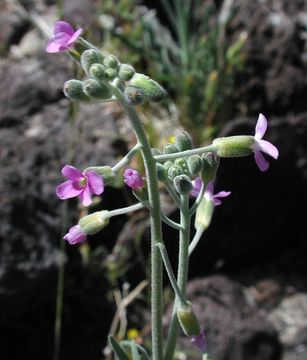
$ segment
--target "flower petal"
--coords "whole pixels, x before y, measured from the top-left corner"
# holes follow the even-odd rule
[[[218,206],[222,204],[222,201],[214,197],[212,197],[213,204],[216,206]]]
[[[102,194],[104,190],[104,182],[103,177],[94,171],[89,171],[84,173],[88,180],[88,184],[90,188],[91,193],[98,195]]]
[[[85,206],[89,206],[92,202],[91,193],[89,185],[87,185],[79,195],[83,205]]]
[[[86,239],[86,234],[84,234],[80,225],[76,225],[71,228],[70,229],[68,233],[63,238],[69,242],[69,244],[73,245],[75,244],[84,242]]]
[[[59,21],[55,23],[54,28],[54,34],[59,34],[57,33],[63,32],[69,35],[70,37],[73,36],[74,32],[75,32],[72,26],[68,23],[64,21]]]
[[[60,52],[61,51],[66,50],[66,45],[70,38],[70,36],[65,33],[61,32],[52,37],[48,42],[46,49],[47,52],[52,53]],[[64,50],[63,48],[64,46]]]
[[[269,163],[265,158],[260,151],[255,151],[254,154],[255,160],[258,167],[262,172],[266,171],[269,167]]]
[[[205,195],[204,195],[207,200],[210,200],[212,197],[214,190],[214,182],[212,181],[210,181],[207,185],[205,193]]]
[[[84,176],[80,170],[70,165],[68,165],[66,164],[61,170],[62,175],[72,181],[80,181]]]
[[[255,136],[254,136],[256,140],[261,140],[264,135],[267,129],[267,120],[264,115],[260,113],[258,119],[255,130]]]
[[[192,181],[193,187],[193,189],[190,194],[193,197],[197,197],[201,189],[203,183],[200,177],[196,177],[194,181]]]
[[[260,140],[256,143],[258,144],[258,148],[265,153],[269,155],[275,159],[277,159],[279,155],[279,152],[277,148],[271,143],[265,140]]]
[[[73,182],[70,180],[68,180],[66,181],[58,186],[57,185],[56,191],[56,195],[62,200],[75,197],[80,195],[83,190],[84,189],[77,189],[75,188]]]
[[[71,37],[67,43],[67,46],[71,46],[72,45],[77,41],[78,37],[82,34],[83,30],[82,28],[81,28],[77,30]]]
[[[191,342],[195,344],[199,350],[203,353],[206,353],[207,351],[207,346],[205,336],[203,331],[201,331],[201,333],[197,336],[193,336],[190,338]]]
[[[221,191],[214,195],[214,198],[224,198],[230,195],[231,193],[230,191],[226,192],[228,191]]]

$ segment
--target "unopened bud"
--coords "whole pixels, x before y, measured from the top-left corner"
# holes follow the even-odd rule
[[[161,155],[163,153],[159,150],[161,149],[156,148],[152,148],[151,151],[153,156]]]
[[[166,170],[168,171],[169,170],[172,165],[173,167],[173,162],[171,161],[166,161],[163,165]]]
[[[136,86],[142,89],[146,97],[151,101],[155,102],[159,102],[163,100],[166,97],[167,93],[162,86],[161,87],[158,83],[147,76],[142,74],[136,73],[131,80],[131,85]]]
[[[109,211],[103,210],[105,211],[99,211],[91,214],[84,217],[79,220],[78,225],[80,225],[84,234],[89,235],[93,235],[97,233],[109,224],[109,219],[108,215]]]
[[[110,91],[106,85],[97,82],[96,80],[92,79],[88,79],[83,82],[83,91],[89,96],[95,99],[107,99],[111,97],[112,95]]]
[[[209,226],[211,222],[215,206],[212,200],[208,200],[204,197],[203,197],[197,209],[195,219],[195,227],[196,229],[200,228],[206,230]]]
[[[187,305],[183,306],[179,305],[177,311],[177,316],[182,329],[186,336],[198,336],[201,332],[201,330],[197,319],[194,312],[193,311],[191,302],[187,302]]]
[[[90,68],[93,64],[102,62],[102,57],[100,53],[97,50],[93,49],[89,49],[85,51],[84,51],[81,56],[81,66],[86,73],[89,73]]]
[[[121,64],[119,68],[118,77],[123,81],[130,81],[133,76],[135,72],[135,69],[131,66],[127,64]]]
[[[217,148],[217,154],[221,157],[241,157],[251,155],[255,141],[254,137],[250,136],[232,136],[228,137],[218,138],[213,141],[212,145]]]
[[[202,161],[199,155],[193,155],[189,157],[187,163],[188,163],[188,167],[190,172],[192,176],[194,176],[198,175],[202,168]]]
[[[158,180],[164,182],[168,180],[168,173],[164,166],[162,164],[158,163],[157,162],[156,167]]]
[[[105,71],[105,75],[108,80],[113,80],[117,75],[117,71],[115,69],[111,68],[107,68]]]
[[[218,167],[219,167],[220,160],[219,156],[216,153],[210,152],[209,153],[205,153],[202,157],[202,168],[201,175],[202,181],[206,184],[207,184],[215,179]]]
[[[145,97],[143,92],[140,88],[132,86],[127,86],[124,91],[125,100],[128,105],[138,105],[144,102],[144,97]]]
[[[188,194],[192,191],[193,187],[193,185],[191,181],[188,176],[184,175],[178,175],[180,176],[176,176],[173,181],[175,189],[176,189],[179,194],[184,195]]]
[[[183,171],[182,170],[179,166],[176,165],[172,165],[168,170],[168,174],[173,180],[176,176],[183,175]]]
[[[91,100],[90,97],[85,94],[83,90],[83,84],[81,81],[72,79],[74,80],[69,80],[64,83],[64,89],[63,89],[65,96],[75,101],[83,101],[88,102]]]
[[[179,166],[182,170],[183,173],[189,176],[190,174],[187,162],[186,161],[184,158],[179,158],[174,161],[175,166],[176,165]]]
[[[171,154],[176,153],[178,152],[178,148],[173,144],[166,144],[163,149],[163,153],[166,154]]]
[[[186,132],[181,132],[177,137],[175,143],[176,147],[181,151],[191,150],[193,146],[192,139],[190,135]]]
[[[105,73],[106,69],[103,64],[98,63],[96,63],[90,66],[89,72],[90,76],[94,78],[95,80],[99,81],[103,81],[106,79],[106,75]]]
[[[119,64],[119,60],[116,57],[112,55],[109,55],[104,58],[103,63],[107,69],[108,68],[114,69],[116,70]]]

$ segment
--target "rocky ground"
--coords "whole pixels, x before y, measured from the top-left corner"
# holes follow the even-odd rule
[[[307,6],[305,0],[240,1],[236,2],[237,12],[230,25],[229,37],[245,28],[249,36],[246,73],[240,78],[241,105],[246,117],[233,117],[221,135],[253,133],[258,111],[265,113],[270,122],[267,138],[280,149],[280,160],[272,162],[269,172],[261,174],[251,158],[222,161],[217,189],[232,190],[232,195],[216,212],[216,217],[191,262],[189,294],[206,332],[209,348],[215,358],[221,360],[307,360],[306,212],[303,207],[307,199],[307,101]],[[64,208],[54,194],[55,186],[62,180],[58,169],[69,160],[82,169],[89,164],[113,164],[126,145],[121,138],[118,125],[124,120],[118,106],[83,105],[76,111],[62,94],[62,82],[76,75],[76,69],[65,55],[47,55],[44,51],[45,42],[36,26],[42,26],[41,20],[51,24],[56,17],[54,1],[23,0],[26,13],[9,1],[0,4],[0,163],[1,167],[0,202],[0,342],[3,359],[52,359],[54,311],[60,238],[63,230],[77,219],[79,213],[73,200]],[[100,359],[115,307],[106,296],[111,287],[100,257],[90,260],[75,247],[66,250],[66,271],[63,325],[62,359]],[[65,18],[83,26],[94,23],[95,1],[65,1]],[[100,235],[91,240],[92,252],[100,249],[101,239],[105,250],[112,248],[125,223],[121,220],[115,221]],[[114,208],[127,202],[127,195],[122,190],[108,188],[97,208]],[[136,284],[143,279],[134,278],[139,271],[131,268],[123,279]],[[136,255],[129,244],[125,249],[125,256]]]

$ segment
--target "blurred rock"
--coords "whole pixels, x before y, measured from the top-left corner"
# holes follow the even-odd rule
[[[252,306],[247,301],[244,295],[243,287],[238,283],[223,276],[216,275],[201,279],[193,280],[189,283],[187,290],[187,298],[193,303],[193,308],[200,323],[204,330],[208,346],[208,350],[213,359],[224,360],[280,360],[281,348],[276,332],[270,323]],[[192,346],[189,340],[185,339],[184,352],[188,352]],[[188,357],[189,360],[199,359],[199,355],[194,357]]]

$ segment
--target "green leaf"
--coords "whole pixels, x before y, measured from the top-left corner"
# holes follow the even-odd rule
[[[109,335],[108,340],[112,349],[118,360],[129,360],[129,359],[125,352],[118,341],[113,337],[115,336]]]

